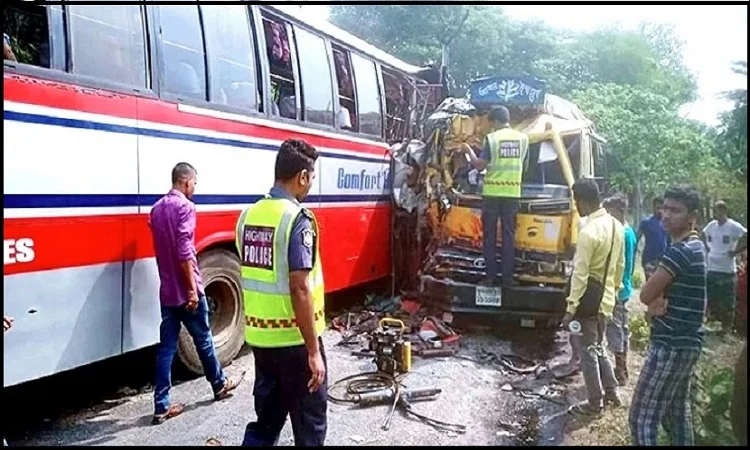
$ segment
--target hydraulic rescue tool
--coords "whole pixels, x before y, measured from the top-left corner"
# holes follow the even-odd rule
[[[384,318],[379,321],[378,328],[372,333],[369,348],[375,355],[374,361],[378,371],[394,376],[397,373],[408,373],[411,368],[411,342],[405,342],[403,337],[405,329],[404,323],[400,320],[392,318]]]
[[[331,401],[344,404],[357,404],[361,406],[371,406],[385,403],[391,405],[382,425],[382,430],[388,430],[397,405],[403,412],[412,415],[432,426],[464,434],[467,428],[463,425],[452,424],[429,418],[413,411],[410,401],[427,400],[434,400],[443,390],[432,387],[406,388],[400,383],[411,370],[411,342],[405,341],[404,337],[405,325],[400,319],[384,318],[379,321],[377,329],[371,334],[368,352],[360,352],[364,356],[374,356],[373,361],[377,368],[376,372],[363,373],[343,378],[330,386],[328,396]],[[346,384],[346,395],[342,398],[337,398],[332,393],[338,386]]]

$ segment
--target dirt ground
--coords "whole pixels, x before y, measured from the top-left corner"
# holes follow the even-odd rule
[[[563,445],[582,446],[624,446],[631,445],[628,417],[630,404],[636,384],[642,368],[645,357],[645,351],[630,351],[628,359],[628,366],[630,374],[629,384],[618,389],[624,406],[620,408],[606,410],[602,416],[594,420],[581,420],[577,419],[568,421]],[[739,338],[729,335],[724,337],[708,336],[704,347],[712,351],[712,363],[719,367],[733,367],[742,348],[742,342]],[[630,317],[638,314],[643,315],[645,311],[645,307],[637,301],[630,301]],[[575,385],[571,385],[571,391],[585,397],[583,381],[579,377],[576,381]],[[637,294],[632,297],[637,300]]]
[[[564,385],[552,381],[551,375],[543,366],[562,363],[568,359],[567,336],[563,333],[500,327],[502,333],[472,332],[463,334],[459,357],[428,359],[415,358],[413,370],[404,382],[408,387],[433,386],[443,390],[435,401],[414,403],[414,408],[422,414],[443,421],[467,425],[465,434],[436,429],[412,417],[396,414],[388,431],[381,430],[381,424],[386,414],[387,406],[362,408],[329,404],[329,428],[326,445],[560,445],[569,401]],[[226,371],[233,376],[247,370],[245,381],[234,397],[220,403],[212,402],[208,385],[202,378],[177,382],[172,392],[173,401],[187,402],[190,408],[186,413],[157,427],[149,425],[152,409],[152,393],[147,381],[153,368],[152,351],[109,368],[89,368],[87,374],[70,373],[57,379],[47,380],[44,387],[30,386],[6,389],[8,404],[17,404],[23,400],[39,405],[36,417],[14,417],[5,428],[11,446],[61,445],[205,445],[210,440],[226,445],[239,445],[247,421],[255,418],[252,401],[253,353],[245,351]],[[341,340],[340,333],[328,330],[323,337],[328,355],[330,380],[335,381],[348,375],[375,369],[369,359],[351,356],[353,348],[334,345]],[[519,355],[543,363],[533,374],[519,375],[480,359],[491,353],[497,355]],[[291,428],[288,422],[282,433],[279,445],[293,445]]]

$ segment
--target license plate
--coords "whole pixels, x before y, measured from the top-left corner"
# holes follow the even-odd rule
[[[475,302],[477,306],[486,306],[501,307],[501,288],[494,287],[478,286],[476,289],[476,293]]]

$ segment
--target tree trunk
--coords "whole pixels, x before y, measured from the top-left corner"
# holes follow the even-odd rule
[[[643,200],[642,195],[642,190],[640,174],[638,174],[636,178],[636,184],[635,189],[636,187],[635,198],[635,224],[639,224],[642,219],[642,204]]]
[[[449,46],[450,45],[445,43],[443,44],[442,45],[442,50],[441,71],[441,75],[446,71],[450,64]]]

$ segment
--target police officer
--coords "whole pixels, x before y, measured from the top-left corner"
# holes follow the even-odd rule
[[[280,146],[275,165],[275,183],[269,194],[242,213],[236,226],[236,241],[241,257],[241,272],[246,320],[246,340],[253,348],[256,374],[254,392],[257,420],[247,425],[242,446],[276,446],[288,413],[291,419],[296,446],[323,446],[327,429],[327,391],[326,362],[321,336],[324,329],[324,290],[322,268],[319,253],[318,226],[314,215],[299,203],[307,196],[313,182],[315,162],[319,156],[317,150],[302,140],[289,139]]]
[[[461,149],[468,154],[473,167],[480,171],[487,170],[484,180],[482,208],[483,236],[483,251],[486,264],[486,279],[483,284],[491,286],[496,284],[495,279],[498,271],[496,257],[497,219],[501,216],[503,237],[502,258],[502,286],[510,286],[514,284],[513,278],[515,251],[514,241],[516,216],[518,208],[518,201],[521,196],[521,185],[523,171],[528,161],[528,138],[526,134],[517,131],[510,127],[510,115],[507,107],[499,106],[491,110],[488,117],[495,127],[495,131],[486,136],[480,158],[477,157],[473,149],[465,142]]]

